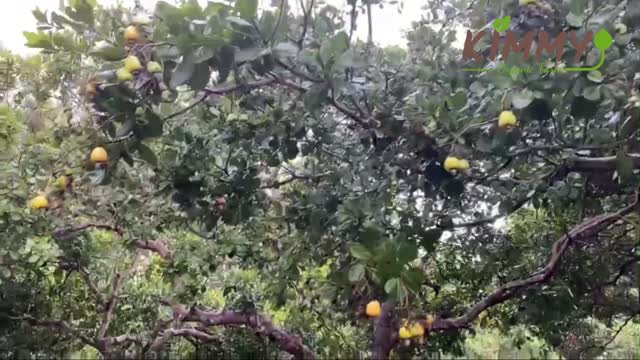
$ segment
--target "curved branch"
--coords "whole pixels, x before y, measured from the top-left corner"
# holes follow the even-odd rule
[[[170,259],[172,255],[171,251],[165,243],[159,240],[138,240],[135,244],[138,249],[148,250],[156,253],[166,260]]]
[[[165,301],[162,302],[165,304],[171,304],[174,310],[174,317],[185,322],[197,322],[206,326],[226,326],[243,325],[253,329],[258,335],[266,337],[270,339],[274,342],[283,350],[294,356],[297,359],[317,359],[316,354],[306,347],[303,342],[299,337],[277,327],[268,319],[264,316],[259,314],[236,311],[226,311],[218,312],[203,310],[192,308],[188,311],[186,306]],[[175,331],[163,334],[162,338],[174,336],[182,336],[193,333],[192,331]]]
[[[611,171],[616,170],[616,156],[609,156],[607,157],[596,157],[592,158],[586,157],[578,157],[570,160],[571,164],[568,167],[570,171],[581,172]],[[640,154],[628,154],[632,161],[633,168],[640,168]]]
[[[303,29],[299,39],[297,40],[298,47],[301,51],[303,48],[304,42],[308,28],[309,18],[314,6],[314,1],[316,0],[311,0],[308,8],[306,8],[304,4],[304,0],[299,0],[300,2],[300,6],[303,13]]]
[[[491,307],[499,304],[514,297],[520,291],[530,287],[548,282],[556,272],[559,266],[561,259],[574,240],[592,236],[603,230],[623,217],[636,209],[638,200],[636,192],[636,197],[633,203],[615,213],[601,215],[594,218],[589,219],[578,225],[554,243],[551,258],[544,269],[524,279],[516,280],[499,287],[486,297],[474,305],[464,314],[455,318],[441,319],[437,319],[433,325],[432,331],[438,331],[453,330],[467,327],[484,311]]]

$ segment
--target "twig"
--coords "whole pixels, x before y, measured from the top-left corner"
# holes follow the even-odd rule
[[[287,0],[280,0],[280,7],[277,21],[272,33],[270,37],[269,43],[273,43],[276,36],[284,15],[284,12]]]
[[[37,326],[52,327],[58,328],[82,341],[82,342],[95,348],[100,349],[97,343],[84,334],[79,330],[72,327],[64,321],[60,320],[46,320],[38,319],[30,315],[16,316],[9,316],[2,314],[1,315],[13,320],[18,320],[25,321],[33,325]]]
[[[303,13],[303,28],[300,37],[297,42],[298,46],[298,47],[301,51],[303,49],[304,41],[306,36],[309,20],[310,14],[314,6],[314,1],[316,0],[311,0],[308,9],[306,8],[304,4],[304,0],[298,0],[300,1],[300,5]]]
[[[78,272],[82,277],[89,288],[96,298],[96,300],[100,306],[103,306],[105,302],[103,294],[100,291],[97,286],[93,281],[90,276],[90,273],[83,267],[79,267]]]
[[[137,257],[133,262],[128,270],[126,271],[116,273],[112,281],[112,293],[108,301],[107,300],[102,320],[100,327],[97,332],[96,337],[99,340],[103,340],[105,336],[113,317],[114,310],[116,308],[120,293],[124,285],[126,278],[134,271],[136,263]]]
[[[159,240],[138,240],[135,244],[138,249],[142,249],[151,251],[156,253],[165,259],[171,259],[172,253],[165,243]]]
[[[183,114],[187,112],[195,107],[204,101],[208,97],[205,95],[193,103],[183,109],[180,110],[167,116],[163,119],[163,122],[167,121],[173,118]]]
[[[366,4],[367,8],[368,26],[368,43],[369,45],[373,44],[373,33],[372,18],[371,1],[369,0]]]
[[[630,321],[638,315],[640,314],[640,309],[629,316],[624,322],[617,330],[611,338],[606,342],[599,346],[598,347],[604,350],[613,342],[614,342],[617,337]]]

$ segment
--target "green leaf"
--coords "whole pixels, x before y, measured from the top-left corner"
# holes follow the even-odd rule
[[[364,227],[364,229],[360,232],[359,236],[359,240],[364,243],[373,244],[377,243],[380,238],[382,237],[383,233],[382,229],[375,225],[369,225]]]
[[[350,247],[350,252],[353,257],[358,259],[367,261],[373,257],[372,253],[365,247],[361,244],[355,244]]]
[[[270,53],[269,49],[264,49],[258,46],[248,48],[236,50],[234,58],[237,63],[249,62],[259,58],[264,55]]]
[[[584,89],[583,94],[582,94],[585,99],[592,101],[596,101],[600,100],[601,96],[601,87],[599,86],[589,86]]]
[[[247,19],[252,19],[256,17],[258,5],[258,0],[236,0],[234,9],[242,18]]]
[[[230,16],[225,19],[231,24],[239,26],[239,27],[252,28],[253,26],[251,23],[241,18],[239,18],[234,16]]]
[[[623,183],[625,183],[633,177],[633,161],[631,157],[627,155],[624,151],[619,151],[616,156],[616,169]]]
[[[399,264],[405,264],[410,262],[417,258],[418,252],[417,245],[414,243],[406,240],[401,242],[398,246],[396,254],[397,259]]]
[[[407,292],[404,285],[400,279],[395,277],[388,280],[385,284],[384,288],[386,293],[397,301],[403,301],[406,296],[407,296]]]
[[[94,25],[93,6],[86,0],[75,0],[70,2],[70,6],[65,9],[65,14],[72,19],[88,25]]]
[[[201,62],[203,63],[196,64],[189,84],[194,91],[199,91],[205,88],[208,84],[210,80],[211,76],[211,71],[209,66],[207,62]]]
[[[467,100],[466,92],[463,90],[458,90],[454,95],[450,97],[450,105],[455,108],[461,108],[466,104]]]
[[[384,288],[385,292],[390,295],[397,294],[398,290],[400,286],[400,280],[397,278],[391,278],[385,283]]]
[[[95,48],[89,51],[89,55],[100,57],[104,60],[109,61],[118,61],[124,59],[126,55],[124,48],[112,46],[103,46],[105,47]]]
[[[587,5],[588,3],[583,0],[570,0],[570,3],[569,8],[571,12],[577,14],[581,14],[587,9]]]
[[[284,43],[279,43],[273,47],[273,51],[274,55],[278,58],[286,58],[291,56],[295,56],[298,52],[299,49],[298,49],[297,45],[291,42],[282,42]]]
[[[309,112],[313,112],[321,108],[322,104],[326,101],[328,93],[328,89],[326,84],[315,84],[304,94],[303,99],[305,106]]]
[[[613,43],[613,39],[606,29],[603,28],[598,31],[594,38],[594,43],[596,47],[602,51],[604,51],[608,49],[611,45]]]
[[[193,74],[195,69],[195,65],[192,51],[184,54],[181,62],[176,68],[173,72],[171,78],[170,83],[170,87],[174,88],[180,85],[186,84],[191,78]]]
[[[155,138],[162,136],[163,132],[163,120],[154,112],[150,109],[147,109],[141,122],[142,123],[138,123],[138,133],[140,139]]]
[[[410,290],[417,293],[420,289],[425,279],[424,273],[420,269],[412,268],[407,271],[404,271],[401,276],[403,284]]]
[[[629,117],[629,118],[625,120],[623,124],[620,127],[618,131],[618,138],[623,139],[625,139],[629,137],[633,134],[637,132],[640,124],[638,124],[638,120],[633,118],[634,117]]]
[[[147,146],[144,144],[140,143],[137,147],[137,152],[141,159],[145,161],[151,165],[155,167],[157,167],[158,163],[158,161],[157,157],[153,151]]]
[[[319,54],[324,64],[330,69],[335,64],[335,60],[339,58],[349,47],[348,36],[345,31],[341,31],[333,37],[328,39],[324,40],[320,48]]]
[[[33,16],[34,16],[37,21],[43,23],[47,23],[48,21],[46,14],[37,7],[36,8],[36,9],[32,11]]]
[[[45,33],[40,32],[36,33],[32,32],[28,32],[24,31],[23,34],[27,41],[26,46],[32,48],[54,49],[54,48],[51,36]]]
[[[442,235],[443,231],[438,228],[433,228],[422,232],[421,236],[420,243],[425,249],[430,250],[434,249],[434,246],[438,241]]]
[[[348,276],[349,281],[353,283],[355,283],[363,280],[364,279],[365,271],[365,267],[362,263],[358,263],[354,265],[353,265],[350,270]]]
[[[584,20],[584,16],[582,15],[575,15],[577,14],[573,12],[569,12],[571,13],[568,13],[565,19],[566,19],[567,23],[573,27],[574,27],[578,28],[582,26]],[[583,3],[583,0],[579,0],[582,1]]]
[[[593,70],[595,71],[592,71],[587,74],[587,78],[591,81],[596,83],[600,83],[602,82],[604,78],[601,72],[597,70]]]
[[[528,106],[534,99],[534,93],[527,89],[524,89],[513,94],[512,102],[515,109],[522,109]]]

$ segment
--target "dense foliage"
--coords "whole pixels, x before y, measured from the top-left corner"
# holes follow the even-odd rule
[[[425,5],[423,18],[406,35],[407,47],[376,47],[373,29],[381,26],[371,15],[371,6],[402,6],[393,0],[349,0],[344,10],[313,0],[275,0],[273,8],[258,9],[257,0],[210,1],[203,7],[193,0],[173,4],[158,0],[155,9],[103,7],[94,0],[70,0],[56,12],[33,11],[39,28],[24,33],[28,46],[42,50],[40,55],[24,59],[5,52],[7,90],[0,108],[0,316],[0,348],[3,357],[141,357],[156,353],[163,357],[262,358],[396,358],[458,356],[623,358],[636,355],[640,304],[637,278],[640,217],[637,210],[640,67],[640,8],[631,0],[512,1],[508,0],[437,0]],[[513,50],[508,58],[477,65],[452,44],[459,29],[492,33],[474,46],[479,53],[488,53],[493,45],[543,29],[552,38],[571,30],[580,39],[596,34],[582,57],[569,40],[558,64],[552,54],[540,61]],[[368,41],[354,39],[355,17],[370,15]],[[566,71],[562,69],[597,65],[605,51],[606,62],[594,71]],[[368,302],[381,302],[380,314],[366,316]],[[517,71],[542,64],[555,71]]]

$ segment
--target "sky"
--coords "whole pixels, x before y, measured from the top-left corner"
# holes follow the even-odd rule
[[[17,53],[24,55],[37,53],[38,49],[29,49],[24,46],[25,41],[22,31],[35,31],[36,22],[31,13],[37,6],[44,10],[58,10],[59,0],[13,0],[10,5],[5,5],[0,13],[0,41],[4,47]],[[399,13],[396,6],[385,6],[383,10],[376,6],[373,7],[372,15],[374,24],[373,37],[375,42],[383,46],[392,45],[398,45],[404,47],[403,32],[410,28],[411,22],[420,20],[422,12],[421,7],[429,0],[405,0],[403,14]],[[356,36],[366,40],[367,34],[367,16],[359,16]],[[99,2],[105,5],[120,2],[127,6],[133,6],[135,0],[100,0]],[[323,0],[327,3],[340,8],[346,8],[346,0]],[[140,0],[143,6],[149,9],[154,8],[156,0]],[[260,0],[262,6],[269,6],[272,0]],[[207,0],[198,0],[202,5],[206,4]],[[291,2],[297,6],[298,1]]]

